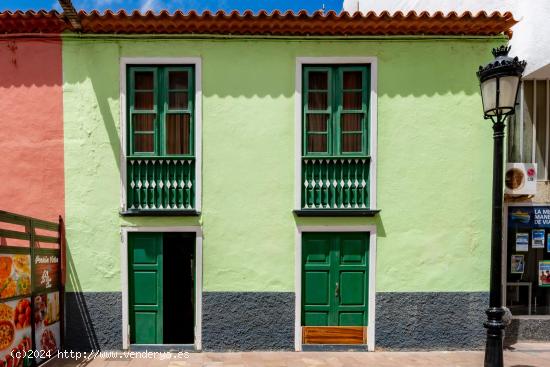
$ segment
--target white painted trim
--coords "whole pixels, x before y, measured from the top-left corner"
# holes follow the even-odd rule
[[[532,132],[532,157],[531,162],[536,162],[537,139],[537,87],[536,89],[537,80],[533,80],[533,110],[532,125],[533,125]]]
[[[174,58],[154,57],[148,58],[142,57],[130,58],[121,56],[120,61],[120,132],[121,130],[120,141],[121,146],[120,155],[121,185],[121,210],[126,210],[126,180],[127,176],[126,167],[126,138],[127,134],[126,127],[126,98],[127,80],[126,69],[127,65],[194,65],[195,69],[195,125],[194,129],[196,170],[195,174],[196,188],[195,209],[200,213],[202,206],[202,59],[199,57],[180,57]]]
[[[369,110],[370,112],[370,140],[369,144],[370,148],[370,196],[370,209],[376,209],[377,207],[377,138],[377,57],[296,57],[295,84],[295,146],[295,209],[301,209],[301,168],[302,146],[302,72],[303,64],[370,64],[371,68],[371,89]]]
[[[524,84],[522,81],[520,88],[520,132],[519,136],[520,156],[520,161],[523,162],[523,145],[524,123]]]
[[[302,290],[302,233],[307,232],[368,232],[370,237],[369,246],[369,259],[368,312],[367,347],[368,351],[374,351],[375,347],[375,309],[376,287],[376,252],[377,246],[376,242],[377,236],[377,230],[376,225],[342,226],[325,226],[320,225],[316,226],[297,226],[295,234],[295,351],[302,351],[301,305],[302,306],[301,294]]]
[[[128,349],[130,344],[128,336],[129,328],[129,311],[128,260],[128,232],[186,232],[195,233],[195,301],[195,341],[194,346],[196,350],[202,350],[202,294],[203,272],[203,236],[201,226],[156,227],[133,226],[131,227],[121,227],[121,269],[122,291],[122,325],[123,349]]]

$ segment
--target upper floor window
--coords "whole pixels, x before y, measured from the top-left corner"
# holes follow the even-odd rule
[[[308,65],[303,67],[302,147],[302,178],[301,203],[302,209],[369,209],[369,184],[370,180],[369,129],[370,65]]]
[[[303,129],[304,133],[303,146],[304,156],[328,156],[332,157],[343,156],[364,156],[368,154],[368,119],[369,75],[367,66],[311,66],[304,69],[304,80]]]
[[[127,70],[128,89],[127,94],[127,134],[127,201],[126,206],[129,211],[169,210],[193,210],[195,206],[195,152],[194,129],[195,112],[194,66],[129,66]]]
[[[129,138],[129,155],[164,156],[178,155],[193,156],[193,112],[194,108],[193,67],[129,67],[129,117],[130,121]]]

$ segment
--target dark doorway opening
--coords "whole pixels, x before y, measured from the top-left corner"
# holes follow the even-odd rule
[[[163,302],[164,306],[163,325],[163,344],[194,344],[195,276],[195,233],[164,233],[163,240],[164,265],[163,280]]]

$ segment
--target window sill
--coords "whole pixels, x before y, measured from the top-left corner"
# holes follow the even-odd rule
[[[292,211],[299,217],[373,217],[377,215],[381,210],[379,209],[300,209]]]
[[[189,209],[187,210],[129,210],[118,212],[122,216],[200,216],[202,213],[193,209]]]

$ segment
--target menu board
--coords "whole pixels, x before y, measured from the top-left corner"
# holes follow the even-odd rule
[[[36,250],[37,253],[34,256],[33,264],[34,292],[46,291],[44,292],[57,290],[59,286],[59,274],[60,270],[59,263],[60,259],[59,255],[59,251],[43,250]]]
[[[30,269],[30,254],[0,254],[0,299],[5,299],[20,296],[25,296],[30,295],[31,290]]]
[[[38,355],[36,357],[38,363],[45,357],[51,356],[58,349],[60,340],[60,299],[59,292],[50,292],[52,293],[39,294],[34,296],[35,333],[36,347],[37,350],[41,351],[42,356]]]
[[[31,336],[32,332],[31,325],[31,298],[21,298],[23,299],[9,301],[4,303],[0,303],[0,367],[16,367],[23,366],[24,359],[26,352],[30,350],[32,346]]]

